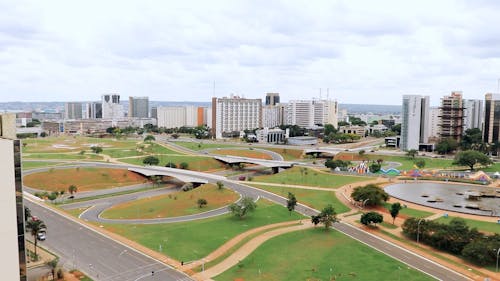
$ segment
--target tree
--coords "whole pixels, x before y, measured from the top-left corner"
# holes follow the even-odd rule
[[[78,188],[74,185],[70,185],[68,188],[68,192],[72,195],[77,192]]]
[[[477,164],[486,165],[492,164],[492,162],[490,158],[484,154],[478,151],[470,150],[465,150],[467,151],[462,151],[458,153],[455,157],[453,164],[456,165],[462,166],[466,166],[470,167],[470,170],[474,170],[474,166]]]
[[[148,135],[144,138],[144,142],[148,142],[155,141],[155,137],[152,135]]]
[[[333,170],[337,168],[345,168],[349,166],[351,164],[350,161],[336,160],[330,159],[325,162],[325,166]]]
[[[159,163],[159,159],[157,157],[153,156],[148,156],[143,159],[143,164],[148,165],[158,165]]]
[[[418,156],[418,151],[415,149],[411,149],[407,151],[406,156],[407,156],[412,159],[414,159],[417,154]]]
[[[360,150],[358,153],[359,156],[363,158],[364,158],[364,156],[366,152],[365,150]]]
[[[293,210],[294,210],[296,205],[297,205],[297,200],[294,194],[290,192],[288,192],[287,209],[289,210],[290,216]]]
[[[166,167],[173,168],[177,168],[177,165],[176,164],[172,162],[168,162],[165,166]]]
[[[402,134],[401,133],[401,124],[397,124],[393,126],[392,125],[391,130],[394,132],[398,135]]]
[[[389,196],[384,190],[373,184],[369,184],[361,187],[356,187],[351,195],[351,196],[355,201],[359,201],[364,202],[365,205],[372,206],[382,205],[382,203],[388,200]]]
[[[257,205],[253,200],[251,197],[244,197],[237,203],[230,204],[228,207],[229,211],[234,215],[239,218],[242,219],[247,215],[252,212],[256,209]]]
[[[55,275],[59,260],[57,259],[59,258],[56,258],[48,262],[47,263],[47,264],[50,268],[51,269],[52,279],[55,280]]]
[[[179,164],[179,168],[182,169],[188,169],[189,164],[186,162],[182,162]]]
[[[370,172],[372,173],[376,173],[381,170],[381,165],[377,163],[372,163],[369,167]]]
[[[202,198],[199,198],[197,201],[198,207],[200,208],[204,207],[208,203],[206,199]]]
[[[41,220],[37,219],[37,220],[30,219],[26,224],[26,229],[30,232],[34,239],[35,252],[35,256],[37,256],[37,248],[38,234],[46,229],[46,227],[45,223]]]
[[[336,213],[332,205],[330,204],[329,204],[320,212],[319,217],[320,223],[324,224],[325,228],[325,229],[329,229],[333,224],[333,223],[337,221]]]
[[[455,139],[451,138],[446,138],[448,139],[444,139],[437,143],[435,149],[439,154],[447,154],[457,149],[458,145],[457,141]]]
[[[393,220],[392,224],[394,224],[395,218],[398,216],[399,212],[402,208],[401,204],[398,202],[391,204],[390,213]]]
[[[420,169],[424,168],[426,164],[426,161],[423,159],[418,159],[414,161],[414,164]]]
[[[99,146],[92,146],[91,149],[95,154],[98,154],[102,152],[103,150],[103,148]]]
[[[360,222],[365,225],[375,224],[383,222],[383,217],[380,213],[374,212],[370,212],[363,214],[360,219]]]
[[[49,200],[54,201],[56,198],[57,200],[58,194],[57,192],[53,192],[49,194],[48,197]]]
[[[478,150],[480,146],[483,142],[482,137],[482,133],[480,129],[478,128],[473,128],[471,129],[467,129],[464,134],[461,141],[460,145],[463,150]]]
[[[216,184],[219,190],[222,190],[224,187],[224,183],[220,181],[217,181]]]
[[[311,221],[316,227],[318,223],[319,224],[321,219],[319,215],[312,215],[311,217]]]

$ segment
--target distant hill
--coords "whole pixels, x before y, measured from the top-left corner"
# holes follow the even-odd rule
[[[339,106],[339,110],[342,109],[346,109],[349,114],[352,113],[366,113],[387,114],[400,114],[401,112],[402,106],[398,105],[381,105],[359,104],[344,104],[340,103]]]

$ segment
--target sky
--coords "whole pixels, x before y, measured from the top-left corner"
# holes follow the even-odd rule
[[[248,98],[264,98],[266,92],[279,92],[282,101],[327,97],[343,103],[400,105],[403,94],[431,95],[431,104],[437,105],[440,98],[454,91],[463,91],[464,98],[483,99],[486,92],[497,92],[500,75],[500,1],[267,1],[235,1],[181,1],[68,1],[21,1],[0,0],[0,101],[80,101],[99,100],[102,94],[119,93],[124,101],[129,96],[148,96],[152,101],[210,101],[212,96],[223,97],[232,94]]]

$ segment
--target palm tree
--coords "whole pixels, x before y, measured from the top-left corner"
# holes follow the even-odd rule
[[[32,235],[34,239],[35,251],[35,258],[37,255],[37,247],[38,235],[41,231],[46,229],[46,227],[45,223],[41,220],[36,220],[30,219],[26,224],[26,229],[28,229]]]

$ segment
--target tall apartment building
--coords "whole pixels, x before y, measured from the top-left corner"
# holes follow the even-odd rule
[[[464,130],[476,128],[482,129],[484,116],[483,104],[482,100],[467,99],[463,101],[464,111]]]
[[[439,115],[440,115],[440,111],[439,107],[430,107],[429,110],[428,126],[429,130],[429,141],[433,140],[431,141],[437,142],[439,139],[439,124],[440,120]]]
[[[460,142],[462,138],[464,130],[464,109],[462,97],[462,92],[452,92],[451,95],[441,98],[440,114],[440,118],[439,127],[440,131],[439,134],[441,139],[450,138],[454,139],[458,142]]]
[[[107,95],[102,95],[102,118],[105,119],[119,119],[124,117],[124,113],[123,106],[120,102],[120,95],[116,94],[111,94],[113,95],[105,94]]]
[[[265,101],[265,105],[267,106],[271,105],[272,106],[274,106],[281,102],[280,101],[279,93],[267,93],[266,96]]]
[[[262,107],[262,126],[265,128],[273,128],[278,126],[281,125],[280,120],[280,106],[267,105]]]
[[[401,138],[400,146],[402,150],[419,149],[419,145],[428,142],[429,134],[428,122],[430,100],[429,96],[413,95],[403,95],[402,113]]]
[[[128,117],[144,118],[148,118],[149,116],[149,98],[147,97],[131,97],[133,96],[129,97],[129,106]]]
[[[0,196],[0,219],[2,223],[0,230],[0,247],[2,250],[2,280],[16,280],[27,281],[26,264],[24,222],[24,210],[22,194],[21,148],[20,141],[16,139],[16,130],[15,125],[16,119],[15,114],[0,114],[0,153],[2,156],[2,161],[0,161],[0,176],[2,179],[2,196]]]
[[[102,103],[100,102],[90,102],[85,104],[86,109],[85,112],[85,119],[101,119],[102,117]]]
[[[500,142],[500,94],[487,93],[485,96],[484,120],[483,141],[491,144],[496,142]]]
[[[262,127],[261,121],[262,119],[262,103],[261,99],[247,99],[236,96],[232,96],[221,98],[212,97],[212,134],[217,138],[222,138],[224,135],[249,129],[256,129]]]
[[[65,109],[64,118],[67,119],[82,119],[82,103],[76,102],[69,102],[65,103]]]
[[[338,112],[338,105],[336,101],[330,100],[293,100],[286,104],[285,115],[285,125],[296,125],[307,128],[311,128],[318,124],[324,125],[325,124],[331,124],[337,128],[338,122],[337,116]]]

